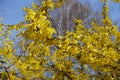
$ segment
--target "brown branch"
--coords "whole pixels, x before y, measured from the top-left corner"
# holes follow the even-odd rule
[[[72,80],[72,79],[69,74],[66,73],[74,74],[74,73],[63,71],[59,71],[61,70],[57,69],[53,63],[52,61],[51,63],[52,65],[47,64],[48,66],[53,68],[54,72],[58,71],[59,72],[60,72],[70,80]]]
[[[73,80],[72,79],[68,74],[64,73],[62,74],[65,75],[69,80]]]
[[[7,74],[9,80],[11,80],[9,73],[6,67],[4,66],[5,71]]]
[[[14,61],[10,66],[6,67],[8,69],[14,65],[16,61]],[[22,56],[18,56],[17,61],[20,57]]]

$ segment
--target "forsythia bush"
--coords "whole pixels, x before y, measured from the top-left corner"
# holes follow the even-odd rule
[[[33,8],[23,8],[24,11],[26,11],[25,20],[25,22],[20,22],[19,24],[11,25],[7,25],[0,23],[0,79],[3,80],[90,80],[94,79],[99,80],[119,80],[120,78],[120,33],[117,26],[113,25],[107,14],[103,20],[103,24],[102,26],[98,25],[94,20],[91,24],[93,28],[87,28],[83,25],[81,20],[75,20],[75,24],[76,26],[74,30],[74,32],[66,31],[66,35],[64,36],[56,36],[56,30],[51,20],[51,16],[48,13],[56,8],[58,8],[63,4],[63,0],[55,0],[57,1],[49,0],[44,0],[41,4],[41,6],[36,5],[38,4],[32,3]],[[103,9],[106,14],[108,12],[108,8],[106,7]],[[114,0],[115,2],[119,2],[119,0]]]

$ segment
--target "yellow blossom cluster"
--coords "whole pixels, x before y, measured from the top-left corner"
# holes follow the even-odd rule
[[[103,11],[103,15],[106,14],[105,18],[103,18],[103,22],[101,23],[104,25],[99,25],[94,21],[93,20],[91,24],[92,26],[91,28],[87,28],[83,25],[81,20],[75,20],[75,28],[73,32],[67,31],[65,36],[54,36],[56,33],[56,29],[53,27],[51,19],[49,12],[61,6],[63,2],[63,0],[44,0],[40,6],[34,3],[32,3],[32,8],[28,8],[26,7],[22,9],[26,12],[25,18],[25,22],[20,22],[19,24],[11,25],[5,25],[1,23],[0,24],[0,58],[1,56],[0,63],[0,68],[3,70],[0,70],[0,79],[5,80],[90,80],[94,79],[101,80],[119,80],[120,78],[120,33],[117,26],[113,25],[107,13],[109,8],[104,6]],[[16,32],[15,39],[11,39],[12,33],[9,32],[13,32],[15,31]],[[114,0],[115,2],[119,2],[119,0]]]

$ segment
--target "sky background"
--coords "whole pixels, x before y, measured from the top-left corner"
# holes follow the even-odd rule
[[[31,3],[35,1],[36,0],[0,0],[0,17],[4,17],[3,18],[2,22],[5,24],[16,24],[24,20],[24,18],[25,12],[21,9],[24,7],[31,7]],[[110,1],[109,4],[110,8],[110,12],[109,13],[111,18],[113,22],[117,21],[120,22],[117,20],[120,20],[120,3],[114,3]],[[82,0],[83,2],[87,1],[90,2],[90,3],[92,6],[94,10],[98,9],[96,10],[100,9],[102,4],[101,4],[100,0]]]
[[[0,0],[0,17],[4,17],[3,18],[2,22],[6,24],[14,24],[19,23],[19,22],[24,20],[24,18],[25,12],[21,9],[24,7],[30,7],[31,6],[31,2],[35,1],[33,0]]]

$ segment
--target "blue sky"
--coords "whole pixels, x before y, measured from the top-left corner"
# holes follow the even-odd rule
[[[35,0],[0,0],[0,17],[4,17],[3,18],[2,22],[6,24],[12,24],[19,23],[19,22],[24,20],[24,18],[25,12],[21,9],[26,6],[29,7],[31,6],[31,2]]]
[[[117,22],[120,21],[120,3],[115,3],[111,0],[109,0],[109,15],[111,19],[113,22]],[[92,6],[94,10],[98,10],[102,7],[102,3],[101,0],[84,0],[84,3],[86,1],[90,2],[90,3]],[[116,25],[120,25],[120,23],[118,24]],[[81,1],[82,1],[83,0],[81,0]]]
[[[31,2],[36,1],[34,0],[0,0],[0,17],[4,17],[3,18],[2,22],[5,24],[15,24],[19,23],[19,22],[24,20],[24,16],[25,14],[23,10],[21,9],[24,7],[31,7]],[[120,12],[120,2],[119,4],[117,3],[110,2],[109,6],[110,4],[110,16],[114,22],[115,21],[120,20],[120,14],[119,16]],[[100,9],[100,8],[102,4],[99,3],[101,3],[100,0],[88,0],[90,2],[94,9]],[[86,1],[87,1],[87,0],[83,0]]]

